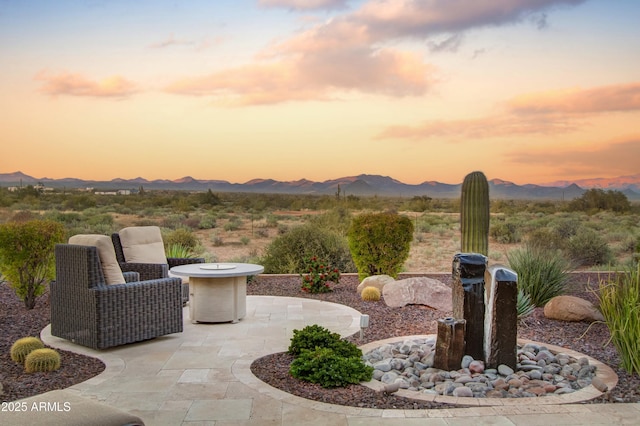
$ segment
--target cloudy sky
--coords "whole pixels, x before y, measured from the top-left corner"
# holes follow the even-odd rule
[[[500,178],[522,184],[592,177],[611,177],[640,173],[640,0],[172,0],[0,0],[0,173],[20,171],[36,177],[101,179],[123,178],[176,179],[185,176],[243,182],[256,178],[324,180],[363,173],[390,176],[408,184],[432,180],[457,184],[472,170],[482,170],[490,178]]]

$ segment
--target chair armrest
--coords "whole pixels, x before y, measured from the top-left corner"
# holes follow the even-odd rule
[[[155,279],[159,279],[168,277],[169,266],[166,264],[136,263],[128,263],[120,263],[121,270],[124,272],[138,272],[140,276],[139,281],[146,281]]]
[[[170,269],[171,268],[177,266],[191,264],[201,263],[205,263],[205,259],[203,258],[167,258],[168,264]]]
[[[123,272],[123,275],[126,283],[140,281],[140,275],[138,272],[134,271],[130,271],[126,272]]]

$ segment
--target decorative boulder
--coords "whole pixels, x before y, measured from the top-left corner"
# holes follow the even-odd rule
[[[545,317],[556,320],[573,322],[582,321],[604,321],[604,317],[592,303],[579,297],[563,295],[552,298],[544,307],[544,313]]]
[[[358,294],[361,294],[363,289],[367,287],[375,287],[379,289],[382,294],[383,288],[387,283],[395,282],[395,279],[387,275],[375,275],[367,277],[358,285],[357,290]]]
[[[410,304],[419,304],[428,306],[434,309],[448,312],[452,311],[452,292],[450,288],[443,283],[435,279],[424,277],[414,277],[389,283],[384,286],[382,291],[385,303],[390,307],[401,307]]]

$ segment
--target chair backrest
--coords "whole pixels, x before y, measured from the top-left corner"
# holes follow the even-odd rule
[[[125,280],[117,260],[113,244],[111,238],[105,235],[89,234],[78,234],[69,238],[69,244],[96,247],[104,277],[106,284],[121,284],[125,283]]]
[[[161,233],[160,228],[156,226],[142,226],[140,227],[132,227],[124,228],[118,232],[118,237],[122,250],[122,254],[125,262],[166,264],[167,260]]]
[[[79,297],[81,293],[85,293],[88,289],[106,284],[106,282],[96,246],[86,246],[71,244],[57,244],[55,248],[55,255],[56,275],[55,286],[58,293],[62,293],[66,292]]]

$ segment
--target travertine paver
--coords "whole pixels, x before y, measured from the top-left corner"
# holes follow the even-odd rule
[[[304,399],[271,387],[257,379],[250,371],[251,362],[260,356],[286,350],[294,329],[300,329],[307,325],[318,324],[344,336],[359,332],[360,313],[348,307],[309,299],[263,296],[247,296],[247,317],[236,324],[191,324],[186,307],[184,332],[98,352],[51,336],[49,327],[44,329],[41,336],[47,345],[95,356],[103,360],[107,367],[102,374],[70,388],[82,396],[100,401],[140,416],[147,425],[216,425],[343,425],[347,426],[408,425],[519,425],[608,424],[637,424],[640,417],[640,404],[619,404],[543,405],[532,404],[483,406],[478,400],[471,402],[475,407],[426,410],[382,410],[332,405]]]

